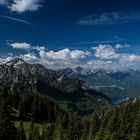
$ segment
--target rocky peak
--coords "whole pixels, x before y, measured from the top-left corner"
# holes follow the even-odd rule
[[[19,65],[27,63],[21,58],[16,58],[6,63],[6,65]]]

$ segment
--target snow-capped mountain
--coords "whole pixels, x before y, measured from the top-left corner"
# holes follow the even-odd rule
[[[63,73],[70,77],[76,77],[86,82],[87,85],[97,90],[98,91],[105,93],[106,95],[110,97],[114,100],[116,98],[127,98],[136,97],[140,95],[140,71],[138,70],[132,70],[132,69],[120,71],[116,71],[101,69],[91,69],[87,68],[77,67],[78,68],[70,69],[65,69],[61,70]]]
[[[105,86],[115,85],[127,87],[130,85],[139,83],[140,81],[140,71],[136,70],[128,69],[130,70],[120,71],[115,71],[100,69],[91,69],[87,68],[77,67],[78,68],[71,69],[69,68],[61,70],[63,73],[70,77],[77,77],[83,80],[90,86]]]

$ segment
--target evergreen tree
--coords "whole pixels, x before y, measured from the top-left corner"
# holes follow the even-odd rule
[[[90,122],[86,120],[84,120],[82,128],[82,133],[81,131],[82,134],[80,140],[87,140],[89,135],[87,134],[89,134],[89,130]]]
[[[110,140],[111,134],[109,130],[110,129],[106,129],[104,133],[103,140]]]
[[[34,123],[32,119],[31,122],[29,133],[28,140],[33,140],[33,135],[34,127]]]
[[[1,92],[0,95],[0,140],[16,140],[17,136],[17,131],[13,124],[10,120],[10,109],[7,103],[7,99],[6,96],[7,96],[7,92],[5,91],[3,92]]]
[[[19,116],[20,120],[24,120],[25,110],[24,101],[22,99],[19,104]]]
[[[117,134],[116,132],[112,133],[110,136],[110,140],[120,140],[120,139]]]
[[[140,138],[140,110],[139,110],[136,116],[136,119],[134,121],[134,125],[133,126],[131,136],[130,134],[129,139],[134,140],[139,140]]]
[[[102,140],[103,138],[103,130],[100,128],[98,132],[97,132],[95,137],[94,140]]]
[[[37,128],[39,127],[34,127],[33,134],[33,140],[41,140],[39,131],[41,131]]]
[[[53,139],[54,125],[52,124],[48,124],[44,126],[42,132],[41,140],[53,140]]]
[[[38,116],[39,110],[39,99],[37,95],[34,95],[33,101],[31,105],[31,112],[34,119],[38,119],[38,118],[39,114]]]
[[[20,98],[18,93],[16,92],[15,91],[12,95],[12,104],[17,110],[19,106],[19,102]]]
[[[53,140],[64,140],[64,134],[65,132],[61,122],[61,117],[62,116],[58,115],[58,118],[57,118],[55,127],[54,132]]]
[[[24,131],[23,122],[21,121],[18,128],[18,140],[26,140],[25,132]]]
[[[112,115],[110,119],[107,127],[110,131],[111,133],[116,132],[118,131],[119,127],[120,123],[119,125],[118,114],[118,109],[116,108],[112,111]]]
[[[94,114],[91,121],[89,132],[89,136],[88,140],[93,140],[99,128],[99,122],[97,113],[94,113]]]

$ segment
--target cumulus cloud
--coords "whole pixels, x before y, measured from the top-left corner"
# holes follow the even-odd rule
[[[140,55],[130,54],[121,54],[119,55],[120,61],[124,62],[122,61],[126,61],[127,63],[127,61],[132,62],[140,62]]]
[[[19,49],[30,49],[31,47],[31,45],[27,43],[11,43],[13,44],[9,44],[12,48]]]
[[[57,69],[59,69],[69,67],[73,67],[77,64],[78,60],[82,59],[90,55],[90,52],[86,51],[76,50],[71,50],[67,48],[57,51],[47,51],[43,50],[39,51],[40,58],[41,62],[40,60],[41,64],[42,64],[50,68]]]
[[[140,55],[133,54],[127,53],[118,53],[117,54],[116,49],[130,47],[130,45],[126,44],[125,45],[117,44],[113,47],[112,45],[104,44],[100,44],[100,45],[96,47],[92,47],[93,50],[95,50],[95,57],[99,58],[100,59],[110,60],[112,59],[117,60],[122,62],[127,61],[133,62],[140,61]]]
[[[0,64],[3,64],[13,59],[13,57],[11,56],[3,56],[5,57],[1,57],[0,60]]]
[[[71,50],[67,48],[60,50],[56,51],[50,50],[52,51],[46,51],[46,47],[44,46],[34,46],[30,44],[26,43],[12,43],[10,44],[9,44],[12,48],[17,49],[22,49],[27,50],[27,54],[20,55],[19,57],[24,59],[25,61],[33,63],[39,63],[49,68],[55,69],[59,69],[68,67],[72,67],[77,64],[79,60],[85,58],[90,55],[90,52],[81,50],[74,49],[76,50]],[[36,53],[33,52],[36,51]],[[17,55],[16,57],[18,57]]]
[[[121,51],[117,49],[125,48],[131,46],[128,44],[123,44],[125,45],[119,44],[114,45],[104,44],[100,44],[96,47],[92,47],[92,52],[80,50],[79,49],[71,50],[68,48],[63,49],[56,51],[53,50],[47,51],[45,46],[34,46],[30,44],[26,43],[14,43],[9,45],[15,49],[23,49],[27,50],[27,53],[18,55],[19,56],[10,55],[4,58],[0,58],[0,63],[4,63],[13,58],[18,57],[22,58],[26,61],[30,63],[38,63],[43,65],[48,68],[53,69],[60,69],[69,67],[73,68],[79,65],[85,67],[87,67],[93,69],[106,69],[110,70],[114,69],[115,70],[119,70],[121,66],[121,70],[132,68],[136,69],[140,68],[140,55],[136,54],[126,53],[119,52]]]
[[[115,57],[116,57],[116,53],[114,48],[110,45],[106,44],[108,45],[99,45],[98,47],[94,48],[93,49],[97,50],[95,52],[95,56],[100,58],[103,59],[111,59]]]
[[[14,58],[14,54],[12,53],[1,53],[0,60],[0,64],[3,64],[13,59]]]
[[[19,42],[21,43],[8,43],[8,45],[15,49],[19,49],[32,50],[41,51],[45,51],[45,47],[43,46],[32,46],[31,44],[23,42]]]
[[[140,12],[113,12],[109,13],[103,13],[99,15],[91,15],[87,17],[83,17],[83,18],[76,22],[76,24],[81,25],[109,25],[113,24],[111,25],[116,24],[125,24],[127,23],[140,21]]]
[[[62,50],[61,50],[54,52],[56,51],[50,51],[46,52],[44,51],[40,51],[40,55],[42,58],[46,58],[45,57],[52,60],[64,60],[79,59],[84,58],[89,55],[91,54],[87,51],[76,50],[72,50],[72,51],[67,48]]]
[[[27,53],[29,54],[20,55],[20,58],[24,59],[25,61],[33,63],[34,62],[38,62],[38,60],[37,56],[34,55],[36,54]]]
[[[13,0],[13,2],[9,7],[9,8],[12,12],[16,12],[20,13],[28,11],[36,11],[42,6],[40,4],[41,0]]]
[[[125,45],[120,44],[116,44],[115,47],[116,49],[127,48],[132,47],[128,44],[123,44]]]

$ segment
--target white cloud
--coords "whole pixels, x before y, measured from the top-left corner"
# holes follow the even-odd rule
[[[45,47],[43,46],[36,46],[31,48],[34,50],[41,51],[45,51]]]
[[[77,24],[82,25],[109,25],[113,24],[111,25],[116,24],[125,24],[127,23],[140,21],[140,12],[112,12],[110,13],[103,13],[99,15],[93,15],[86,17],[83,18],[78,21]]]
[[[33,53],[22,54],[18,55],[14,55],[11,53],[7,53],[9,54],[3,54],[0,58],[0,64],[3,64],[12,60],[16,58],[21,58],[27,62],[32,63],[38,63],[39,62],[39,58]]]
[[[41,51],[45,51],[45,47],[43,46],[32,46],[31,44],[23,42],[19,42],[21,43],[8,43],[8,45],[15,49],[19,49],[32,50]]]
[[[96,60],[90,60],[92,61],[88,61],[86,67],[90,68],[88,67],[92,68],[97,69],[104,69],[102,68],[107,69],[108,69],[108,67],[112,65],[112,61]]]
[[[56,51],[47,51],[43,50],[39,51],[40,59],[40,63],[46,66],[47,67],[54,69],[59,69],[69,67],[74,67],[78,62],[78,60],[82,59],[90,55],[91,54],[87,51],[75,50],[71,50],[67,48],[62,50]]]
[[[120,44],[116,44],[115,47],[116,49],[127,48],[132,47],[128,44],[123,44],[125,45]]]
[[[12,12],[16,12],[20,13],[28,11],[36,11],[42,6],[40,4],[41,0],[13,0],[13,4],[12,2],[11,6],[9,6],[9,7]]]
[[[117,54],[116,49],[129,47],[131,45],[125,44],[126,45],[116,44],[113,48],[113,46],[106,44],[107,45],[103,44],[105,45],[100,44],[100,45],[96,47],[92,47],[93,50],[95,50],[95,57],[97,57],[99,59],[108,60],[112,60],[112,59],[122,62],[126,61],[131,62],[137,62],[139,61],[140,63],[140,55],[133,54],[127,53],[118,53]]]
[[[95,49],[95,56],[102,59],[111,59],[115,57],[116,57],[116,53],[114,48],[110,45],[106,44],[108,45],[99,45],[98,47],[94,48],[91,49]]]
[[[20,55],[20,58],[24,59],[27,63],[28,62],[34,63],[32,62],[38,62],[38,60],[37,56],[34,55],[36,54],[27,53],[29,54]]]
[[[119,57],[120,57],[120,61],[122,61],[123,63],[123,61],[136,62],[140,62],[140,55],[130,54],[120,54]]]
[[[9,56],[4,56],[6,57],[1,57],[0,60],[0,64],[3,64],[13,59],[13,57]]]
[[[25,43],[14,43],[10,44],[7,45],[10,45],[12,48],[17,49],[23,49],[27,50],[28,53],[27,54],[19,55],[19,57],[24,59],[25,61],[33,63],[39,63],[49,68],[56,69],[64,68],[68,67],[72,67],[77,64],[79,60],[84,58],[90,55],[90,52],[86,51],[78,50],[71,50],[67,48],[61,50],[55,51],[46,51],[45,48],[47,47],[43,46],[32,46],[31,44]],[[33,52],[36,51],[36,53]],[[16,57],[18,57],[17,55]]]
[[[121,70],[132,68],[136,69],[140,68],[140,55],[133,54],[129,53],[122,53],[117,49],[124,48],[131,46],[127,44],[122,45],[122,44],[111,45],[107,44],[101,44],[95,47],[92,47],[93,51],[90,51],[92,52],[75,49],[76,50],[71,50],[67,48],[56,51],[50,50],[52,51],[47,51],[45,46],[32,46],[31,44],[25,43],[14,43],[10,46],[16,49],[23,49],[27,50],[27,53],[22,55],[16,56],[11,55],[4,58],[0,58],[0,63],[6,62],[11,59],[17,57],[23,58],[26,61],[30,63],[38,63],[43,65],[48,68],[53,69],[60,69],[69,67],[73,68],[79,65],[93,69],[98,69],[119,70],[121,66]]]
[[[55,52],[53,51],[44,52],[46,51],[40,51],[40,56],[43,58],[47,58],[53,60],[64,60],[79,59],[84,58],[89,55],[90,55],[90,53],[86,51],[77,50],[73,50],[71,51],[67,48],[62,50],[60,50]]]
[[[13,44],[9,44],[12,48],[17,49],[30,49],[31,47],[31,45],[27,43],[11,43]]]
[[[71,58],[76,59],[78,59],[85,58],[85,57],[90,55],[90,52],[86,51],[76,50],[72,50],[71,53]]]

